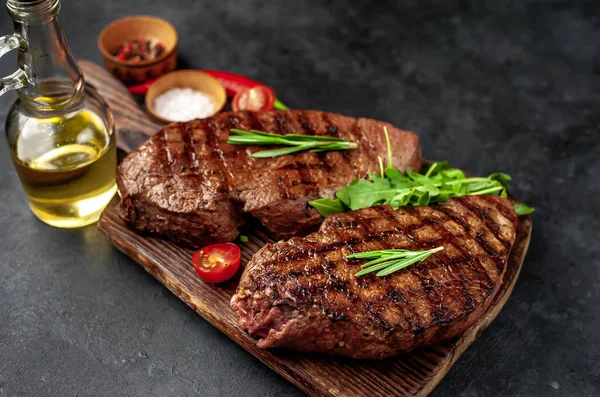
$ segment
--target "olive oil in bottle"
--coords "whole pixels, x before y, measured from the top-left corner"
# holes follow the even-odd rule
[[[59,0],[6,0],[7,9],[14,22],[15,34],[0,37],[0,56],[17,49],[18,70],[10,76],[0,79],[0,95],[10,90],[17,90],[18,99],[10,109],[6,123],[6,133],[13,162],[20,178],[32,212],[42,221],[56,227],[78,227],[96,222],[116,191],[116,145],[112,113],[106,104],[92,87],[85,84],[83,76],[69,49],[58,17],[60,6]]]
[[[33,212],[42,221],[56,227],[77,227],[96,222],[103,209],[115,193],[116,146],[114,134],[108,130],[101,117],[89,110],[84,110],[71,114],[43,119],[27,118],[10,143],[11,155]]]

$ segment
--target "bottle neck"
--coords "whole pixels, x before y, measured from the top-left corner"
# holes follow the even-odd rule
[[[19,67],[24,70],[28,81],[24,88],[18,89],[18,96],[25,105],[39,111],[55,111],[65,109],[80,103],[83,97],[84,85],[84,78],[69,49],[58,15],[60,7],[60,0],[7,0],[7,7],[14,22],[15,33],[22,37],[26,44],[26,49],[19,52],[18,59]]]

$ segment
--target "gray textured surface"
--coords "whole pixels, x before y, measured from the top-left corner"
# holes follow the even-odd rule
[[[514,177],[514,194],[536,207],[532,244],[521,276],[505,309],[435,390],[433,396],[593,396],[600,394],[600,206],[600,19],[597,1],[406,1],[392,7],[376,1],[153,1],[140,8],[138,1],[64,1],[62,17],[75,56],[100,61],[94,42],[103,25],[118,17],[143,12],[168,18],[179,29],[182,55],[187,66],[238,71],[270,83],[289,105],[383,119],[419,133],[427,159],[444,159],[477,175],[503,170]],[[299,396],[299,391],[281,379],[190,310],[135,263],[114,250],[94,226],[72,231],[53,229],[35,220],[28,209],[4,142],[0,152],[0,396]],[[12,53],[0,62],[3,75],[15,66]],[[2,121],[13,96],[0,97]],[[12,31],[8,16],[0,16],[0,32]]]

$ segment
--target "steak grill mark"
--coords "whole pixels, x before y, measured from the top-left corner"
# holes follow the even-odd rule
[[[490,246],[481,233],[482,232],[477,232],[474,239],[477,243],[488,255],[495,263],[497,267],[500,272],[502,270],[504,265],[498,256],[498,254],[494,248]],[[464,219],[454,213],[451,209],[447,208],[440,208],[440,211],[450,218],[456,223],[462,227],[465,231],[469,231],[471,229],[469,225],[464,221]],[[463,206],[463,208],[467,210],[472,213],[472,212]]]
[[[469,327],[485,310],[495,293],[516,234],[517,217],[509,200],[498,197],[483,198],[464,195],[430,207],[409,207],[393,210],[388,206],[378,206],[330,216],[319,231],[305,238],[267,245],[254,255],[243,273],[237,293],[232,299],[234,309],[245,307],[243,326],[250,330],[260,328],[260,347],[290,347],[363,358],[382,358],[399,352],[453,337]],[[365,260],[350,260],[344,257],[351,252],[398,248],[425,249],[443,245],[446,249],[408,268],[385,277],[378,277],[372,274],[357,278],[353,275]],[[496,254],[502,271],[495,272],[497,266],[485,256],[491,252]],[[286,305],[281,311],[273,314],[268,307],[280,304]],[[330,333],[319,331],[311,323],[332,329]],[[266,317],[278,328],[260,322]],[[506,247],[499,240],[500,233],[505,234]],[[486,215],[495,222],[486,224]],[[320,344],[309,343],[317,338]],[[469,208],[483,208],[475,212]],[[355,228],[348,232],[347,225]],[[450,215],[462,220],[457,222]]]
[[[433,278],[428,275],[420,266],[411,266],[407,269],[421,282],[421,286],[430,304],[430,307],[434,308],[432,315],[434,322],[443,323],[450,321],[442,313],[447,310],[438,292],[439,287]],[[412,232],[418,228],[423,226],[422,222],[415,223],[404,231],[399,220],[396,224],[401,234],[403,234],[422,250],[433,249],[435,244],[430,240],[423,242],[413,236]],[[380,210],[387,219],[396,219],[396,213],[391,206],[379,206]],[[416,212],[414,208],[409,208],[412,210],[407,212],[411,213]],[[447,267],[447,263],[442,263]]]
[[[506,248],[510,247],[510,242],[503,240],[500,235],[500,227],[498,223],[490,217],[488,211],[482,208],[478,204],[474,203],[467,202],[463,202],[462,205],[463,205],[476,215],[478,215],[483,219],[486,226],[495,236],[498,241]]]
[[[323,219],[307,202],[335,191],[355,179],[364,177],[366,172],[377,172],[377,156],[385,157],[386,149],[381,140],[369,141],[365,134],[383,129],[384,123],[366,119],[358,119],[315,111],[290,110],[266,112],[225,112],[206,119],[168,125],[140,147],[128,155],[119,166],[118,183],[121,196],[122,218],[140,231],[157,233],[183,244],[195,247],[212,243],[234,240],[238,233],[237,228],[243,221],[239,209],[250,212],[277,238],[285,238],[315,230]],[[256,129],[271,133],[287,133],[329,135],[358,142],[358,149],[317,153],[304,152],[271,159],[253,158],[249,155],[261,147],[227,145],[230,128]],[[421,168],[421,155],[416,135],[389,126],[395,167],[401,170]],[[193,232],[182,233],[185,228]],[[215,233],[215,223],[220,226]]]

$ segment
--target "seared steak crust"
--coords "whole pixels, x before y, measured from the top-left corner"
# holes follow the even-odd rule
[[[263,112],[225,112],[206,119],[168,125],[139,148],[127,156],[119,166],[118,175],[122,218],[140,231],[157,233],[183,244],[193,246],[236,239],[238,233],[237,228],[243,224],[243,213],[248,213],[259,219],[266,228],[279,238],[306,234],[317,229],[323,219],[318,212],[306,204],[313,199],[326,196],[332,197],[335,191],[356,178],[360,178],[378,170],[378,156],[386,157],[386,147],[382,128],[387,125],[391,140],[394,166],[399,169],[420,169],[421,155],[416,134],[394,128],[391,124],[367,119],[359,119],[317,111],[290,110]],[[264,147],[228,145],[227,140],[230,128],[257,129],[271,133],[319,135],[333,136],[356,142],[359,148],[353,150],[312,153],[307,152],[267,159],[257,159],[249,156]]]
[[[240,326],[259,339],[258,347],[285,347],[300,350],[323,352],[359,358],[381,358],[453,337],[472,325],[490,304],[505,270],[507,260],[514,241],[518,221],[510,200],[493,196],[464,196],[431,206],[405,207],[394,211],[388,204],[330,216],[324,221],[319,231],[307,236],[267,245],[255,254],[244,271],[236,294],[232,299],[232,306],[240,316]],[[378,277],[372,274],[357,278],[355,274],[365,260],[345,258],[355,252],[398,248],[415,250],[433,248],[441,245],[445,248],[424,261],[385,277]]]

